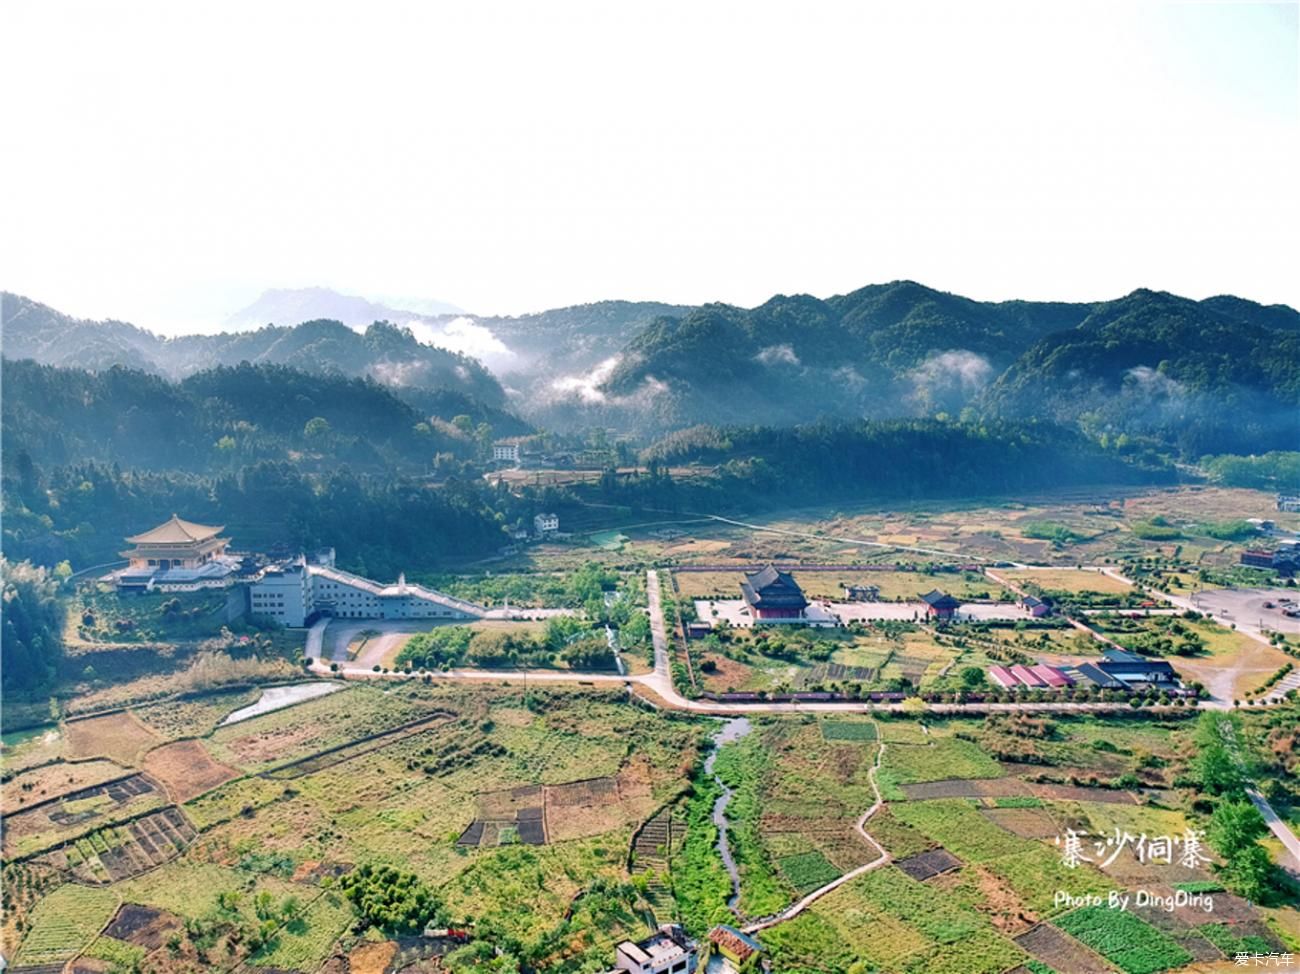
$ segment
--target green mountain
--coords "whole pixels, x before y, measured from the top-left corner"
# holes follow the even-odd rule
[[[983,408],[998,415],[1032,415],[1062,423],[1078,422],[1087,431],[1114,436],[1148,436],[1176,445],[1186,457],[1218,452],[1244,453],[1294,447],[1300,425],[1300,316],[1288,308],[1266,308],[1234,298],[1215,298],[1199,302],[1159,292],[1141,290],[1116,301],[1099,304],[1077,328],[1047,336],[1030,347],[982,396]]]
[[[361,332],[334,320],[314,320],[291,326],[267,326],[251,331],[164,338],[130,324],[114,321],[97,322],[73,318],[19,295],[0,294],[0,314],[6,358],[31,359],[43,364],[101,370],[120,365],[179,379],[201,370],[242,363],[286,365],[312,372],[334,372],[347,376],[368,376],[391,385],[450,390],[469,395],[496,409],[505,405],[505,394],[495,377],[474,358],[419,342],[411,330],[378,320]]]
[[[1226,296],[1200,302],[1143,289],[1117,301],[1092,304],[1015,301],[984,303],[902,281],[823,300],[807,296],[778,296],[753,310],[710,304],[678,318],[659,318],[630,341],[591,403],[608,417],[622,407],[630,422],[658,431],[701,423],[785,425],[823,418],[873,418],[970,414],[1003,419],[1046,419],[1112,438],[1148,437],[1192,455],[1295,447],[1300,400],[1300,313]]]

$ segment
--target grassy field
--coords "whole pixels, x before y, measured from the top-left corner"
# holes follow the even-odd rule
[[[1056,569],[1029,571],[999,570],[998,575],[1018,584],[1027,583],[1043,590],[1077,593],[1086,592],[1122,594],[1132,591],[1132,587],[1126,583],[1098,571],[1083,571],[1063,569]]]

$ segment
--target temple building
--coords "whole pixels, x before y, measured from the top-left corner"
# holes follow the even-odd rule
[[[949,594],[936,589],[921,596],[922,601],[926,604],[926,614],[928,618],[941,621],[954,619],[961,604],[958,600]]]
[[[174,513],[169,520],[151,530],[125,539],[131,548],[120,553],[120,557],[128,559],[129,565],[116,574],[117,585],[123,588],[144,588],[183,589],[224,585],[239,566],[238,559],[226,553],[230,538],[219,537],[223,527],[203,525],[181,519]]]
[[[789,573],[780,571],[771,565],[757,572],[747,573],[740,586],[743,599],[749,607],[755,622],[766,621],[799,620],[804,618],[805,610],[809,604],[800,587]]]

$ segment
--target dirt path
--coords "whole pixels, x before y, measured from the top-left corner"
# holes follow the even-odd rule
[[[875,761],[869,772],[869,780],[876,798],[874,804],[863,813],[855,824],[855,829],[868,844],[875,848],[878,854],[877,858],[844,874],[831,882],[811,892],[778,914],[755,921],[744,927],[744,933],[753,934],[796,917],[818,900],[843,885],[891,861],[891,857],[884,847],[867,832],[865,827],[870,818],[885,804],[877,782],[876,777],[881,765],[886,746],[876,721],[872,721],[872,726],[876,728],[878,747]]]

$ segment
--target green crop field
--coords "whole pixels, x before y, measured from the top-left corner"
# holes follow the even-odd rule
[[[1100,953],[1127,974],[1153,974],[1190,963],[1192,956],[1174,941],[1130,912],[1105,906],[1087,906],[1057,919],[1056,925]]]
[[[875,725],[869,723],[838,720],[823,720],[820,725],[824,740],[831,742],[857,742],[874,741],[877,737]]]
[[[267,945],[248,959],[251,966],[310,972],[316,970],[329,954],[334,943],[353,921],[355,913],[342,894],[326,891],[273,935]]]
[[[30,926],[19,947],[14,963],[23,966],[34,966],[67,960],[79,953],[110,920],[118,905],[118,895],[112,890],[79,886],[69,884],[58,888],[41,900],[31,914]]]

